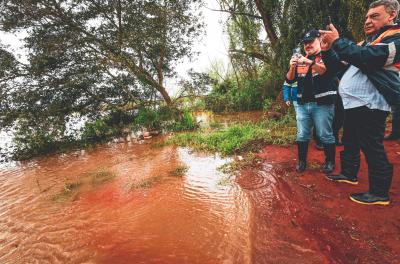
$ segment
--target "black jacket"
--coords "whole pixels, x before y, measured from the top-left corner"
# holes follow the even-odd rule
[[[318,105],[323,105],[334,104],[336,100],[337,92],[337,83],[336,72],[327,69],[327,70],[322,76],[316,73],[312,74],[311,71],[311,66],[307,75],[299,75],[296,68],[295,76],[293,80],[289,80],[286,78],[286,83],[291,83],[298,82],[297,93],[297,100],[298,104],[304,104],[302,99],[303,95],[303,91],[306,85],[310,85],[310,82],[313,87],[307,87],[312,89],[312,94],[313,94]],[[310,78],[310,73],[312,76],[310,81],[305,78]]]
[[[333,71],[340,72],[345,66],[339,61],[344,61],[360,69],[363,73],[367,75],[370,80],[381,94],[382,94],[389,105],[396,105],[400,104],[400,79],[399,75],[400,69],[400,33],[396,33],[382,38],[378,45],[370,45],[365,41],[362,45],[358,45],[344,38],[340,38],[334,42],[331,50],[321,53],[327,67]],[[382,28],[376,35],[369,39],[370,42],[375,40],[388,30],[395,32],[396,28],[400,30],[399,24]]]

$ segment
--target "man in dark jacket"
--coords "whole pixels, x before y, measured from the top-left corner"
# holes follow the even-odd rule
[[[286,76],[286,80],[289,84],[297,81],[298,85],[297,90],[297,104],[295,107],[296,112],[297,128],[298,162],[297,172],[305,171],[307,164],[308,143],[311,137],[312,126],[315,125],[317,136],[324,145],[325,159],[325,163],[322,168],[322,172],[329,173],[333,171],[335,164],[335,140],[332,130],[332,124],[334,113],[334,104],[336,99],[337,89],[335,78],[326,68],[321,58],[321,49],[319,37],[320,35],[318,30],[310,30],[303,38],[304,49],[307,55],[296,54],[291,58],[289,71]]]
[[[330,27],[331,31],[321,31],[323,58],[328,68],[334,68],[338,70],[343,67],[343,63],[348,64],[348,68],[341,80],[339,90],[345,110],[344,130],[343,141],[345,150],[340,153],[341,163],[341,174],[326,176],[332,181],[358,184],[357,174],[360,166],[360,148],[365,155],[368,166],[369,184],[369,192],[351,194],[350,199],[355,202],[363,204],[377,204],[386,205],[390,204],[389,191],[393,174],[393,165],[388,161],[383,143],[386,118],[390,110],[390,106],[400,102],[400,79],[399,75],[400,67],[400,44],[400,26],[394,23],[399,9],[399,3],[395,0],[380,0],[372,3],[367,13],[364,28],[367,38],[362,44],[357,45],[350,41],[340,37],[335,27],[331,23]]]

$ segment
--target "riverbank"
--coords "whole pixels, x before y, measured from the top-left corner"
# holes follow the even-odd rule
[[[400,142],[390,142],[385,144],[389,157],[395,168],[394,177],[390,193],[392,202],[389,206],[370,206],[360,205],[350,201],[348,197],[350,193],[361,192],[368,190],[367,167],[363,157],[359,179],[359,186],[329,182],[320,171],[320,166],[323,162],[323,153],[310,147],[309,160],[311,168],[300,174],[295,171],[296,157],[296,146],[283,147],[275,146],[265,146],[258,156],[262,161],[257,165],[242,171],[236,179],[237,183],[244,189],[254,203],[254,222],[269,222],[269,228],[255,227],[254,233],[255,263],[292,263],[293,255],[282,257],[279,251],[290,243],[295,250],[308,254],[309,259],[303,263],[400,263],[400,209],[399,205],[400,197],[400,180],[398,176],[400,171]],[[337,165],[339,160],[337,154]]]

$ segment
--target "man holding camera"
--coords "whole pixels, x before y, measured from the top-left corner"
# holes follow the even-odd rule
[[[322,169],[324,173],[329,173],[334,170],[335,162],[335,139],[332,130],[332,123],[334,115],[334,104],[336,99],[337,87],[334,77],[326,68],[321,58],[320,34],[318,30],[310,30],[304,37],[302,41],[307,56],[303,56],[299,53],[294,54],[290,61],[290,67],[285,79],[289,84],[297,81],[298,85],[297,90],[297,104],[295,107],[296,112],[297,128],[298,161],[297,172],[305,171],[307,164],[308,143],[311,137],[313,124],[315,125],[317,136],[324,144],[325,162]]]
[[[369,192],[351,194],[350,199],[355,202],[363,204],[375,204],[386,205],[390,204],[389,191],[393,174],[393,166],[388,160],[383,143],[385,128],[385,122],[390,110],[390,105],[397,105],[400,101],[400,51],[400,26],[395,23],[399,8],[398,0],[380,0],[372,3],[369,8],[364,26],[364,30],[367,37],[365,41],[357,45],[349,40],[339,37],[339,33],[334,26],[330,24],[330,31],[321,30],[321,44],[323,51],[323,57],[328,68],[339,70],[344,67],[348,67],[340,82],[339,89],[345,110],[344,131],[343,139],[344,149],[340,154],[341,164],[341,174],[326,176],[332,181],[358,184],[357,174],[360,166],[360,149],[364,153],[368,166]]]

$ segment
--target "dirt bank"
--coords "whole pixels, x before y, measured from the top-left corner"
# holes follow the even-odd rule
[[[242,188],[246,190],[252,201],[252,255],[253,263],[400,263],[400,143],[386,143],[387,151],[395,169],[394,177],[390,193],[392,201],[390,206],[370,206],[360,205],[350,201],[348,197],[350,193],[368,190],[367,168],[364,158],[359,176],[359,185],[353,186],[343,183],[334,183],[327,180],[319,170],[323,160],[323,152],[318,151],[310,144],[309,162],[310,168],[305,173],[299,174],[295,172],[296,156],[296,146],[287,147],[265,146],[260,156],[264,160],[259,166],[242,172],[236,181]]]

